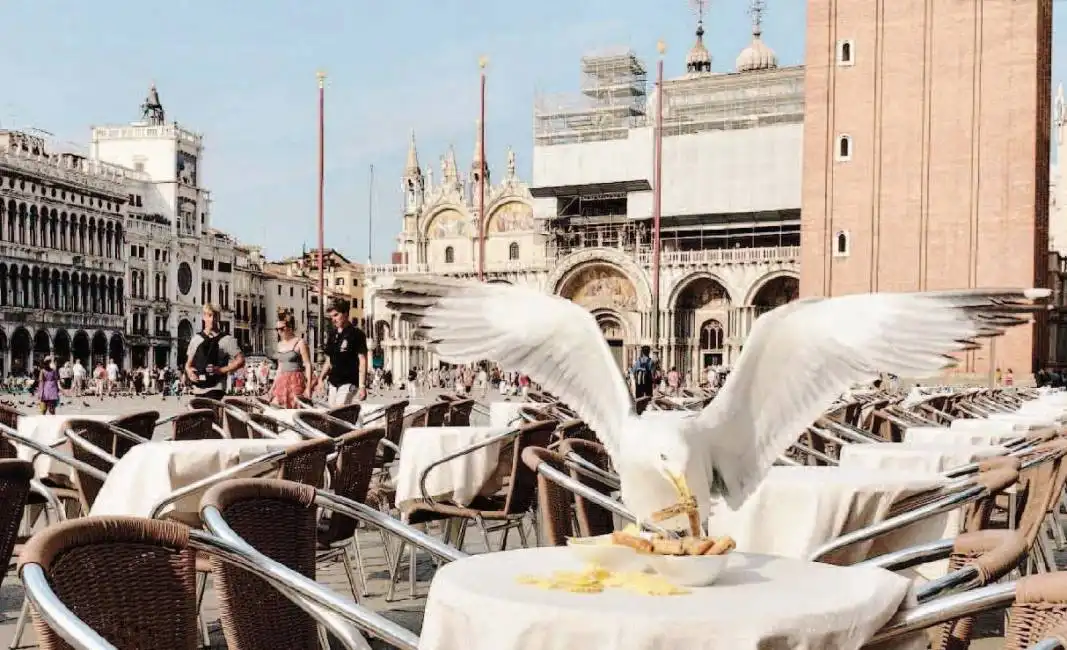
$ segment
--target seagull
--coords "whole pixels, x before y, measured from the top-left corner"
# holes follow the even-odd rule
[[[853,384],[871,382],[883,372],[918,378],[934,375],[956,363],[951,354],[979,348],[975,339],[1000,335],[1009,327],[1030,322],[1028,314],[1043,308],[1031,302],[1051,295],[1048,289],[984,289],[914,293],[879,293],[796,300],[775,308],[755,321],[740,357],[721,390],[701,412],[689,418],[652,413],[638,415],[632,397],[594,317],[578,304],[527,286],[485,283],[441,277],[396,277],[387,281],[380,293],[388,307],[416,325],[416,331],[445,362],[461,365],[490,359],[506,370],[524,373],[578,413],[608,451],[620,480],[622,501],[635,516],[639,527],[664,511],[692,499],[697,503],[701,521],[706,521],[716,497],[736,511],[757,488],[778,457]],[[682,527],[683,514],[659,523],[670,531]]]

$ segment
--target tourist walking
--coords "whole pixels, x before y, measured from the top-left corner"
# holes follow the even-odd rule
[[[191,339],[186,352],[185,376],[192,388],[192,392],[194,396],[220,400],[225,396],[228,375],[244,366],[245,360],[236,339],[228,333],[222,333],[218,330],[219,309],[210,302],[203,306],[202,314],[204,325],[203,330]]]
[[[326,312],[334,328],[327,337],[325,349],[327,357],[318,379],[318,385],[326,390],[328,403],[332,407],[347,405],[355,400],[363,401],[366,397],[366,383],[368,372],[367,356],[368,350],[366,336],[361,330],[350,322],[348,314],[348,305],[343,301],[339,300],[332,303]]]
[[[292,311],[280,309],[275,327],[278,338],[278,343],[274,357],[279,367],[271,392],[271,402],[286,409],[298,408],[297,399],[301,397],[309,399],[313,380],[309,350],[305,340],[296,335],[295,317]],[[249,376],[255,376],[254,372]]]
[[[38,370],[36,396],[39,401],[41,414],[47,414],[54,415],[58,404],[60,395],[59,388],[59,376],[53,356],[47,356],[43,361]]]
[[[73,389],[75,396],[81,397],[84,393],[87,374],[86,368],[85,368],[80,359],[76,359],[72,369],[72,379]]]
[[[652,396],[655,383],[655,377],[656,371],[655,364],[651,356],[651,347],[646,345],[641,347],[640,354],[633,367],[631,373],[633,381],[633,387],[635,399],[639,399]]]

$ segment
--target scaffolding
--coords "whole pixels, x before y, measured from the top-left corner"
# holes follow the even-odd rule
[[[804,67],[796,66],[770,70],[723,74],[693,75],[665,82],[666,90],[664,98],[663,135],[671,136],[718,130],[748,129],[779,124],[797,124],[803,122],[805,105]]]
[[[631,49],[616,49],[586,55],[581,58],[581,94],[559,94],[538,96],[535,101],[534,118],[535,145],[546,145],[623,139],[627,137],[629,129],[645,125],[647,120],[647,68]]]

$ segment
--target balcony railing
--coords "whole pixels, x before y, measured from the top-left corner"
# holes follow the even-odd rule
[[[661,257],[661,266],[700,266],[768,262],[799,262],[800,246],[781,247],[718,249],[691,251],[662,252]],[[567,255],[562,255],[556,258],[536,258],[532,260],[513,260],[485,264],[486,273],[515,272],[524,271],[533,272],[546,270]],[[365,268],[367,277],[378,277],[408,274],[426,274],[432,272],[429,264],[394,264],[390,265],[370,265]],[[477,274],[477,265],[473,263],[440,264],[432,270],[441,274]],[[640,266],[651,267],[654,256],[648,250],[635,254],[635,260]]]

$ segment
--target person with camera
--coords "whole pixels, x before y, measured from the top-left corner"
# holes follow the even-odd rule
[[[219,332],[219,309],[210,302],[203,306],[203,330],[192,337],[186,352],[185,375],[194,396],[217,400],[222,400],[226,393],[227,376],[244,366],[245,360],[238,343],[231,334]]]

